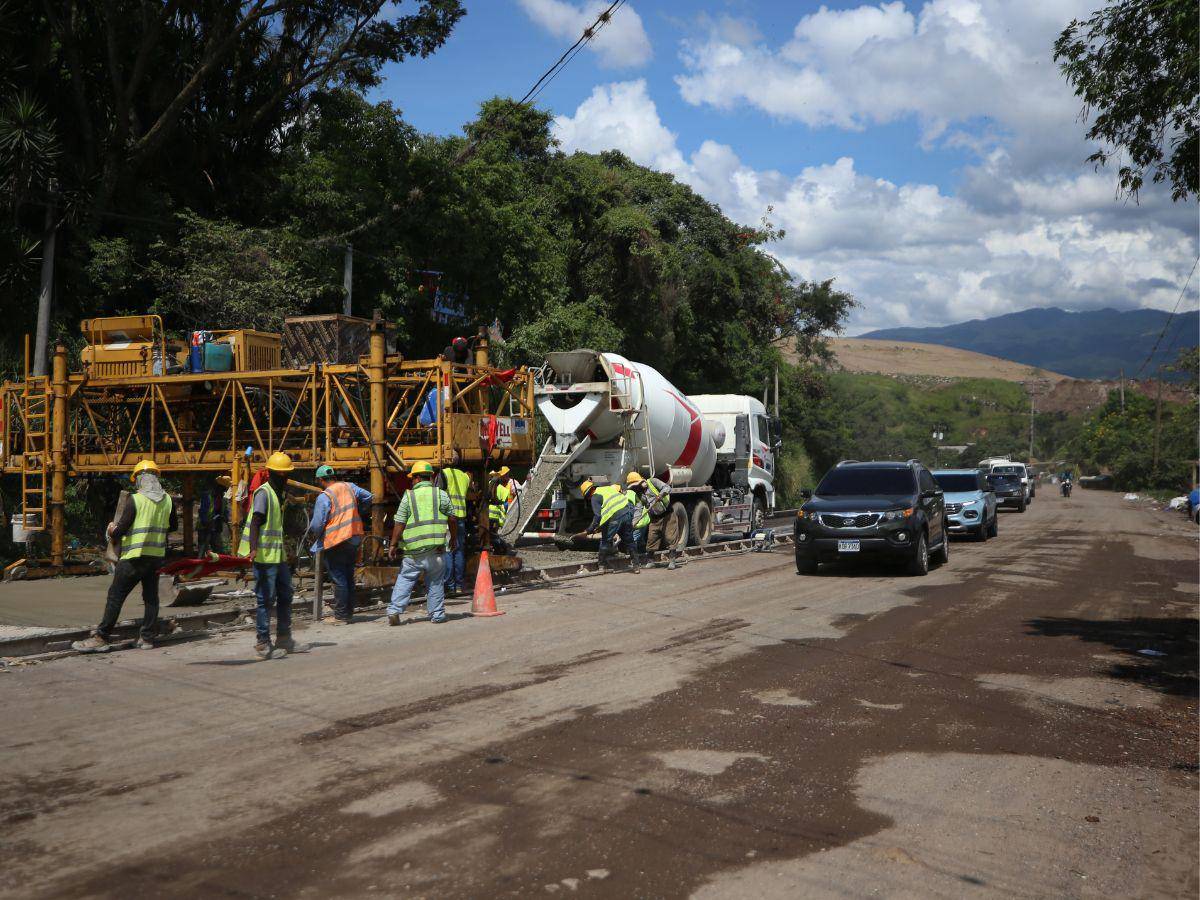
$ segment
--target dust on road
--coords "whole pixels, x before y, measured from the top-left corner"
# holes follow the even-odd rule
[[[12,896],[384,894],[458,896],[590,893],[597,896],[996,895],[1188,895],[1196,894],[1196,537],[1183,523],[1124,508],[1114,497],[1082,494],[1068,501],[1047,497],[1025,514],[1003,517],[1000,542],[954,545],[950,565],[925,579],[905,579],[885,570],[798,578],[786,553],[697,562],[684,572],[590,578],[566,596],[548,591],[523,595],[501,625],[339,629],[338,644],[271,666],[224,669],[202,686],[179,669],[235,650],[223,644],[108,661],[70,660],[8,676],[0,684],[7,710],[16,710],[0,799],[10,860],[0,884]],[[144,705],[121,730],[122,700]],[[131,783],[120,754],[132,754],[141,777]],[[103,794],[123,782],[129,794]]]

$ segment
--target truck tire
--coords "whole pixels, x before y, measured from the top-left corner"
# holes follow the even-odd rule
[[[688,545],[690,531],[688,513],[683,503],[677,501],[672,504],[669,514],[669,520],[666,526],[666,538],[669,545],[675,549],[682,549]]]
[[[690,519],[690,544],[697,546],[703,546],[710,543],[713,531],[712,522],[712,510],[707,501],[701,500],[696,503],[691,512]]]

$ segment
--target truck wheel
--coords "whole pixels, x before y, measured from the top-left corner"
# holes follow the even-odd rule
[[[688,545],[690,531],[688,513],[683,503],[677,501],[672,504],[665,530],[666,540],[670,548],[681,549]]]
[[[710,543],[712,536],[712,509],[706,501],[700,501],[693,507],[690,518],[690,542],[696,546],[702,546]]]
[[[796,562],[797,574],[810,576],[819,574],[819,562],[814,558],[802,558],[797,555]]]

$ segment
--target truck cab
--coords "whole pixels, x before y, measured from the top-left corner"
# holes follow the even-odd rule
[[[717,466],[713,476],[713,488],[739,488],[750,491],[755,503],[754,517],[756,528],[763,516],[775,506],[774,478],[776,470],[776,455],[779,445],[779,429],[777,420],[770,418],[763,403],[755,398],[743,395],[724,394],[720,395],[692,395],[688,397],[705,419],[722,425],[723,439],[717,446]]]

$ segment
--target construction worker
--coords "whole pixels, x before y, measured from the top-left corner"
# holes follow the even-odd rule
[[[283,524],[283,505],[289,473],[294,472],[294,463],[286,453],[274,452],[266,461],[267,479],[253,492],[250,520],[243,529],[237,555],[252,559],[255,576],[256,612],[256,653],[261,659],[278,658],[299,648],[291,635],[291,620],[293,591],[290,567],[285,554]],[[273,645],[270,636],[271,608],[276,610],[276,638]]]
[[[135,645],[138,649],[152,649],[156,637],[159,606],[158,589],[158,571],[165,555],[168,534],[177,527],[177,518],[171,497],[164,491],[158,479],[159,469],[153,460],[143,459],[134,466],[131,477],[136,487],[132,500],[106,529],[109,541],[119,541],[120,553],[108,592],[102,620],[90,637],[72,644],[73,649],[86,652],[98,652],[110,649],[111,635],[126,599],[135,586],[140,583],[145,610],[138,639]]]
[[[510,504],[513,498],[513,494],[507,483],[508,479],[508,468],[503,466],[500,470],[489,472],[489,482],[492,486],[488,504],[488,513],[490,533],[493,547],[503,546],[504,542],[499,537],[499,533],[504,527],[506,523]]]
[[[452,339],[451,343],[442,352],[442,358],[447,361],[460,365],[471,364],[470,348],[468,339],[462,336],[459,336]]]
[[[445,580],[445,592],[452,597],[461,591],[465,581],[465,549],[468,523],[467,498],[471,482],[469,474],[457,468],[460,461],[460,454],[454,451],[452,465],[443,468],[441,474],[442,486],[450,499],[453,511],[452,515],[456,522],[458,539],[448,553]]]
[[[324,622],[335,625],[349,624],[353,621],[356,559],[364,532],[363,521],[374,498],[371,492],[351,482],[339,479],[334,469],[326,464],[317,468],[316,477],[323,490],[315,502],[308,532],[316,538],[310,548],[313,553],[323,552],[323,559],[333,585],[334,606],[333,615],[323,618]]]
[[[668,555],[668,569],[676,569],[678,552],[675,546],[667,540],[666,530],[671,506],[670,485],[654,477],[644,478],[639,473],[630,471],[626,477],[626,486],[637,498],[634,516],[634,539],[640,553],[666,550]]]
[[[579,486],[583,497],[590,500],[593,516],[585,535],[593,535],[603,529],[598,556],[600,571],[607,571],[609,558],[614,554],[613,539],[619,536],[622,549],[630,555],[632,573],[640,573],[639,555],[633,536],[634,495],[620,483],[597,487],[592,481],[586,480]]]
[[[424,572],[426,588],[426,604],[429,622],[439,624],[447,621],[444,606],[444,583],[447,543],[452,549],[458,541],[457,523],[449,495],[434,484],[434,469],[428,462],[417,462],[410,470],[415,484],[404,496],[394,517],[394,525],[388,552],[389,559],[394,559],[402,546],[404,557],[387,610],[387,621],[390,626],[398,626],[420,576]]]

